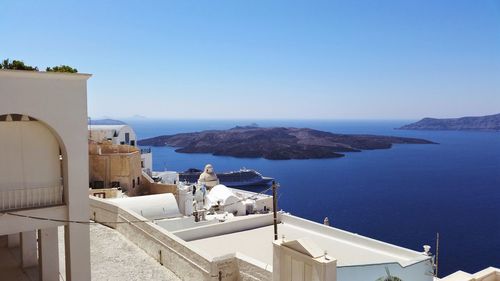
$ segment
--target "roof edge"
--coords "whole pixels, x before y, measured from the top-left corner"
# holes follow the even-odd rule
[[[78,73],[56,72],[36,71],[20,70],[0,69],[0,76],[12,77],[27,78],[51,79],[79,80],[88,80],[93,74],[82,73]]]

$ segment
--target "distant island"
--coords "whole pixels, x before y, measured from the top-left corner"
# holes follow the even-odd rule
[[[220,156],[230,156],[242,158],[263,158],[273,160],[304,159],[318,159],[343,157],[343,152],[358,152],[363,150],[388,149],[394,144],[432,144],[433,142],[422,139],[386,136],[368,135],[356,135],[338,134],[305,128],[285,128],[281,127],[265,128],[253,126],[238,126],[228,130],[213,130],[198,132],[159,136],[138,141],[138,145],[177,147],[176,152],[187,153],[209,153]]]
[[[425,118],[417,122],[403,126],[398,129],[409,130],[466,130],[489,131],[500,131],[500,114],[494,114],[496,115],[491,115],[476,117],[447,118],[445,119],[429,118]]]
[[[118,120],[110,119],[89,119],[88,125],[126,125],[126,123],[122,121]]]

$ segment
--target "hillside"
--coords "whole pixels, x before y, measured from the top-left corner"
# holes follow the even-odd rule
[[[216,130],[160,136],[139,141],[138,145],[161,146],[169,146],[178,148],[176,152],[189,153],[204,153],[245,158],[263,158],[275,160],[298,159],[315,159],[340,157],[344,156],[343,152],[358,152],[363,150],[382,149],[391,148],[393,144],[431,144],[431,141],[420,139],[385,136],[367,135],[355,135],[337,134],[305,128],[286,128],[278,127],[270,128],[248,127],[237,127],[227,130]]]
[[[449,118],[445,119],[425,118],[417,122],[403,126],[398,129],[409,130],[467,130],[490,131],[500,131],[500,114],[499,114],[485,116],[473,117]]]

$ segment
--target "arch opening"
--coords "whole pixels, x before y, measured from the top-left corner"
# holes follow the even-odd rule
[[[64,204],[63,195],[63,167],[62,163],[63,157],[62,148],[57,137],[50,128],[36,118],[20,114],[0,115],[0,211],[45,207]]]

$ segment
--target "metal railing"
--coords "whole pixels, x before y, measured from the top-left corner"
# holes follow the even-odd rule
[[[53,186],[55,187],[32,188],[19,189],[9,190],[0,190],[0,211],[13,210],[17,209],[46,207],[51,206],[63,204],[63,186]]]

